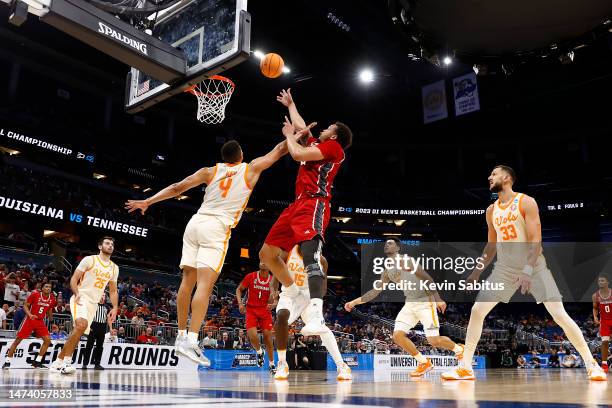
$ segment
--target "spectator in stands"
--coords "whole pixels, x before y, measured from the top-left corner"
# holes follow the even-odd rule
[[[107,343],[118,343],[119,341],[118,334],[118,330],[114,328],[113,327],[110,331],[105,334],[104,342]]]
[[[151,313],[151,314],[150,318],[146,322],[149,327],[155,327],[159,325],[163,325],[163,321],[160,320],[155,313]]]
[[[242,329],[238,331],[238,334],[235,339],[233,344],[234,348],[235,349],[239,349],[243,350],[250,349],[250,344],[248,344],[248,340],[245,335],[244,331]]]
[[[118,342],[123,343],[127,342],[127,339],[125,335],[125,328],[122,326],[118,328],[117,332]]]
[[[19,302],[17,306],[13,315],[13,326],[15,329],[19,328],[23,320],[25,319],[26,315],[25,311],[23,307],[23,303]]]
[[[217,348],[220,349],[233,349],[233,341],[230,340],[228,332],[223,332],[221,336],[221,337],[217,343]]]
[[[4,304],[2,308],[1,310],[0,308],[0,324],[3,330],[6,330],[7,328],[7,315],[5,310],[5,306],[8,307],[8,305]]]
[[[571,353],[570,349],[566,349],[565,356],[563,356],[563,361],[562,359],[561,366],[564,368],[573,368],[577,367],[577,360],[576,356]]]
[[[5,277],[4,299],[4,303],[9,305],[7,306],[13,306],[18,301],[20,292],[20,288],[16,281],[16,273],[11,273]]]
[[[517,368],[523,368],[523,369],[527,367],[527,362],[524,356],[523,355],[519,355],[517,359]]]
[[[143,317],[142,312],[139,311],[132,319],[131,322],[134,326],[144,326],[145,324],[144,318]]]
[[[51,340],[62,341],[66,340],[67,336],[66,332],[60,331],[59,326],[55,324],[52,324],[51,328],[51,332],[50,334]]]
[[[560,367],[560,363],[558,354],[557,349],[553,349],[550,357],[548,361],[548,365],[549,367],[558,368]]]
[[[6,303],[4,303],[2,309],[4,310],[7,319],[12,320],[13,318],[14,310],[14,306],[10,306]]]
[[[214,337],[212,331],[208,331],[204,339],[203,340],[203,347],[206,348],[217,348],[217,341]]]
[[[159,339],[155,336],[154,337],[152,328],[149,327],[142,331],[140,337],[139,335],[136,341],[139,344],[150,344],[154,345],[159,343]]]
[[[18,301],[22,305],[31,293],[29,289],[29,281],[25,280],[23,283],[23,288],[21,288],[19,293],[18,300]]]
[[[56,305],[54,308],[54,313],[57,314],[64,314],[65,312],[65,306],[63,302],[63,299],[59,299],[58,297]]]

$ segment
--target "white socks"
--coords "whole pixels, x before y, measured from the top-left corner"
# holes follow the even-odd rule
[[[426,363],[427,361],[427,360],[420,352],[414,356],[413,357],[420,363]]]
[[[183,337],[187,335],[187,330],[183,329],[184,330],[179,329],[178,332],[178,337]]]
[[[278,360],[279,364],[286,361],[286,350],[277,350],[278,358]]]
[[[256,349],[256,353],[259,355],[263,354],[263,349],[260,347],[257,351]]]
[[[36,362],[42,362],[43,356],[37,355],[37,357],[35,359]],[[8,358],[7,359],[8,361]]]
[[[343,363],[343,360],[340,352],[338,346],[336,339],[332,332],[328,329],[325,333],[321,334],[320,336],[323,346],[327,349],[336,365],[337,366]]]
[[[310,300],[310,306],[314,308],[315,312],[321,316],[322,318],[323,314],[323,300],[319,298],[314,298]]]
[[[198,340],[198,333],[196,332],[191,332],[191,331],[187,333],[188,340],[193,343],[196,342],[197,344]]]
[[[457,344],[456,343],[454,347],[453,347],[452,351],[456,354],[462,351],[463,349],[462,347]]]
[[[72,357],[66,357],[63,359],[63,363],[66,365],[70,365],[72,361]]]

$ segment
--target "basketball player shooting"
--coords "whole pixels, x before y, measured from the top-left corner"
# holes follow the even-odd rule
[[[595,324],[599,324],[600,329],[599,333],[601,337],[601,359],[604,372],[608,372],[609,339],[612,332],[612,291],[609,287],[609,281],[607,275],[601,275],[598,279],[598,291],[594,293],[592,297],[593,305],[593,319]]]
[[[561,301],[562,297],[542,253],[541,243],[542,239],[540,218],[537,203],[533,198],[521,193],[514,192],[513,188],[516,178],[514,170],[507,166],[500,165],[495,167],[488,178],[490,191],[498,193],[499,199],[486,209],[486,218],[488,229],[488,242],[482,256],[483,260],[467,279],[469,281],[479,281],[482,273],[497,255],[497,260],[491,274],[487,280],[493,288],[503,286],[504,290],[480,292],[476,301],[472,308],[466,336],[464,358],[459,367],[442,374],[442,378],[448,380],[476,380],[471,365],[473,356],[482,333],[484,319],[499,302],[507,303],[519,288],[522,294],[531,293],[537,302],[543,304],[554,320],[564,331],[568,339],[580,354],[585,364],[589,380],[606,381],[606,374],[594,359],[579,327],[567,313]]]
[[[246,275],[236,289],[236,297],[238,304],[240,313],[246,314],[246,325],[247,335],[251,344],[256,351],[257,355],[257,363],[260,368],[264,363],[264,356],[258,335],[258,329],[262,330],[264,342],[266,346],[266,350],[268,355],[269,367],[270,373],[275,374],[273,337],[272,336],[273,321],[271,313],[272,305],[269,304],[271,289],[270,287],[272,279],[269,269],[265,264],[260,263],[259,270]],[[248,291],[246,307],[243,301],[244,290]]]
[[[274,378],[278,380],[286,380],[289,375],[289,367],[286,360],[286,354],[289,330],[289,326],[299,318],[306,324],[311,320],[312,309],[308,307],[310,302],[309,280],[305,271],[303,259],[299,251],[301,246],[295,245],[287,255],[287,268],[291,277],[299,288],[299,294],[295,297],[287,296],[286,287],[281,287],[281,291],[276,309],[276,322],[275,329],[278,358],[278,366]],[[351,368],[344,362],[334,335],[326,325],[325,330],[320,336],[323,345],[329,352],[337,367],[337,380],[352,380]],[[327,260],[321,254],[320,261],[326,279],[328,266]],[[276,291],[278,287],[278,281],[274,278],[272,284],[273,292],[272,296],[276,298]],[[323,291],[325,294],[327,289],[325,279]]]
[[[111,259],[114,249],[114,238],[106,236],[99,240],[98,244],[99,254],[84,257],[77,267],[70,281],[71,290],[73,294],[70,300],[70,309],[74,322],[74,327],[57,358],[49,367],[50,371],[65,374],[72,374],[77,370],[71,365],[73,353],[83,334],[89,335],[91,324],[98,308],[98,304],[108,284],[111,302],[113,307],[109,314],[108,321],[109,325],[115,321],[118,310],[118,296],[117,283],[119,268]]]
[[[50,334],[44,320],[46,316],[50,322],[53,315],[53,309],[56,304],[56,299],[52,292],[52,283],[45,283],[40,291],[34,290],[26,300],[23,307],[26,314],[26,318],[22,322],[17,332],[15,339],[8,350],[3,369],[9,369],[12,357],[21,341],[28,338],[32,333],[43,340],[40,350],[34,362],[31,364],[33,368],[48,368],[42,362],[48,347],[51,343]]]
[[[184,232],[182,255],[180,266],[183,272],[182,280],[177,296],[178,334],[175,345],[179,353],[197,363],[209,368],[210,362],[201,352],[198,342],[198,334],[208,308],[210,296],[223,266],[232,229],[237,225],[246,206],[251,193],[261,174],[287,153],[287,143],[283,141],[276,145],[270,152],[247,163],[243,162],[243,152],[238,142],[232,140],[224,144],[221,149],[222,162],[210,167],[203,168],[179,182],[170,185],[148,199],[142,200],[129,200],[124,207],[131,213],[139,209],[143,215],[150,205],[176,197],[188,190],[203,184],[207,185],[201,207],[188,223]],[[191,301],[191,319],[188,329],[187,324],[190,303]],[[191,296],[197,283],[197,287],[192,300]]]
[[[413,270],[385,269],[381,276],[381,280],[383,284],[391,282],[415,282],[414,289],[408,289],[404,291],[406,301],[396,318],[393,334],[394,342],[418,361],[417,369],[410,373],[411,377],[420,377],[434,369],[432,362],[418,351],[417,347],[407,336],[410,330],[421,321],[428,343],[433,346],[446,349],[454,352],[460,362],[463,357],[464,347],[455,343],[450,338],[439,335],[439,327],[438,310],[443,313],[446,309],[446,304],[440,297],[437,291],[428,291],[419,288],[418,280],[434,282],[431,276],[420,267]],[[373,301],[383,290],[374,288],[362,296],[345,304],[345,308],[349,313],[358,305]],[[389,239],[385,242],[384,251],[386,257],[394,259],[400,254],[401,246],[400,240],[394,237]]]
[[[307,274],[310,291],[310,306],[312,310],[312,317],[300,332],[305,335],[320,335],[326,331],[322,310],[325,280],[320,262],[321,250],[325,231],[329,222],[331,194],[333,182],[345,157],[345,150],[352,144],[352,131],[344,124],[337,121],[321,132],[317,140],[309,134],[303,146],[299,142],[312,125],[307,126],[298,111],[289,89],[281,92],[277,100],[288,108],[291,121],[286,118],[283,130],[289,152],[293,159],[300,163],[295,190],[296,200],[283,211],[271,229],[260,252],[260,261],[269,266],[273,274],[282,284],[285,289],[286,296],[295,297],[299,295],[299,289],[293,281],[282,258],[282,251],[288,252],[299,243]]]

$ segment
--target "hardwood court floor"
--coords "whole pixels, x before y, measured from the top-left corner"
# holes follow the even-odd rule
[[[134,370],[78,371],[72,376],[63,376],[42,370],[14,370],[0,372],[0,406],[15,406],[128,407],[165,407],[182,406],[186,408],[208,405],[212,407],[287,407],[380,406],[466,408],[504,406],[543,407],[564,406],[600,406],[612,404],[612,388],[605,382],[589,382],[583,369],[501,370],[477,370],[477,381],[447,382],[439,379],[439,372],[434,372],[419,380],[411,380],[406,371],[375,373],[371,371],[355,371],[353,382],[336,382],[335,373],[318,371],[293,371],[288,381],[275,381],[265,372],[202,371],[198,373],[183,371],[146,371]],[[60,389],[64,387],[75,389],[75,401],[31,402],[19,402],[7,399],[8,390],[31,389]]]

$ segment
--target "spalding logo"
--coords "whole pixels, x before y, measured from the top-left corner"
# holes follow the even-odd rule
[[[99,21],[99,27],[98,32],[110,37],[114,38],[119,41],[122,42],[148,56],[147,49],[147,44],[128,37],[103,23]]]

